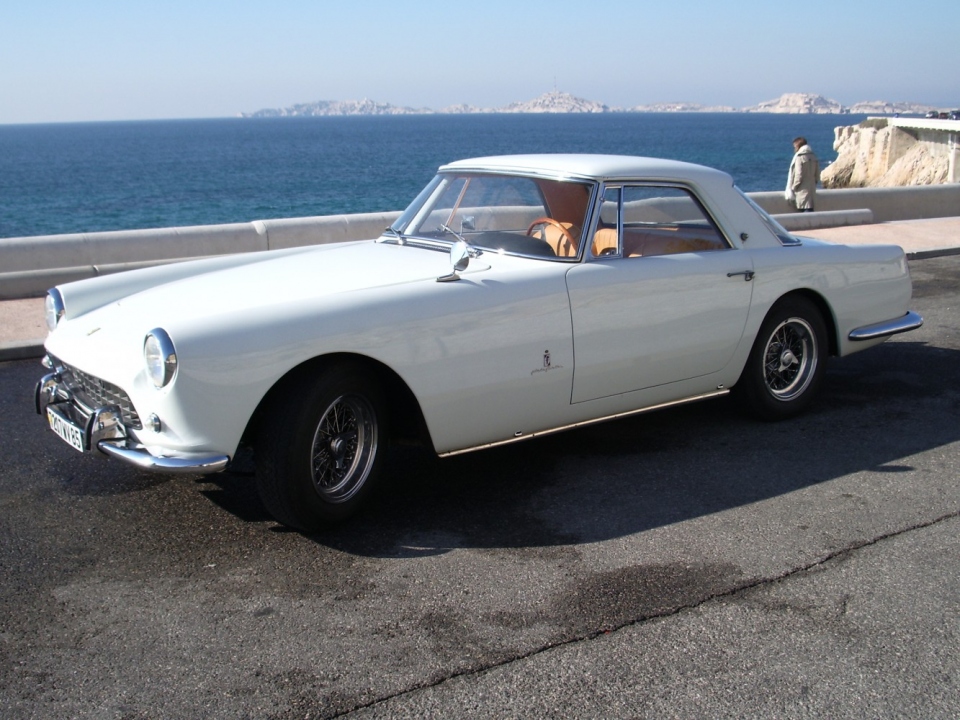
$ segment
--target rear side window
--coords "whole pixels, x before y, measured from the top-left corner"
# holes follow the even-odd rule
[[[731,248],[723,235],[695,196],[683,187],[646,185],[606,187],[594,237],[593,249],[596,256],[617,254],[630,258],[659,255],[723,250]],[[610,221],[616,215],[616,226]],[[611,249],[616,238],[616,250]]]

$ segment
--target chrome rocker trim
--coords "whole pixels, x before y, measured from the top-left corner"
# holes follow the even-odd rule
[[[899,318],[878,323],[851,330],[848,337],[851,341],[863,341],[886,337],[916,329],[923,325],[923,318],[915,312],[908,311],[905,315]]]
[[[730,390],[719,385],[717,390],[699,395],[644,407],[634,410],[626,411],[598,418],[577,422],[540,431],[526,433],[518,432],[514,437],[503,440],[446,452],[438,454],[441,459],[480,450],[497,447],[522,441],[537,438],[564,431],[636,415],[722,396],[729,394]]]

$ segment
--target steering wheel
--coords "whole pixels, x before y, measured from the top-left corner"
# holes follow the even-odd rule
[[[537,226],[546,224],[552,226],[561,233],[563,239],[573,248],[577,248],[577,241],[567,228],[558,221],[550,217],[543,216],[533,221],[528,228],[527,233],[528,236],[533,236],[533,231]],[[560,243],[559,240],[555,249],[559,256]]]

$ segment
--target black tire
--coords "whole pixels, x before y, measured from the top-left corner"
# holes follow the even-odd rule
[[[816,395],[822,380],[827,354],[827,336],[825,324],[821,313],[811,301],[799,296],[785,298],[774,305],[761,326],[741,376],[734,389],[747,410],[761,419],[775,421],[793,417],[805,410]]]
[[[267,509],[278,522],[301,531],[314,532],[352,516],[373,491],[382,472],[387,448],[388,428],[382,391],[374,379],[345,363],[311,368],[287,379],[267,404],[257,435],[255,450],[257,486],[261,498]]]

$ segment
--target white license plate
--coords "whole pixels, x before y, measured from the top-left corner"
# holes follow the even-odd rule
[[[52,408],[48,406],[47,411],[47,417],[50,428],[62,439],[80,452],[84,452],[83,432],[75,425],[65,418],[54,412]]]

